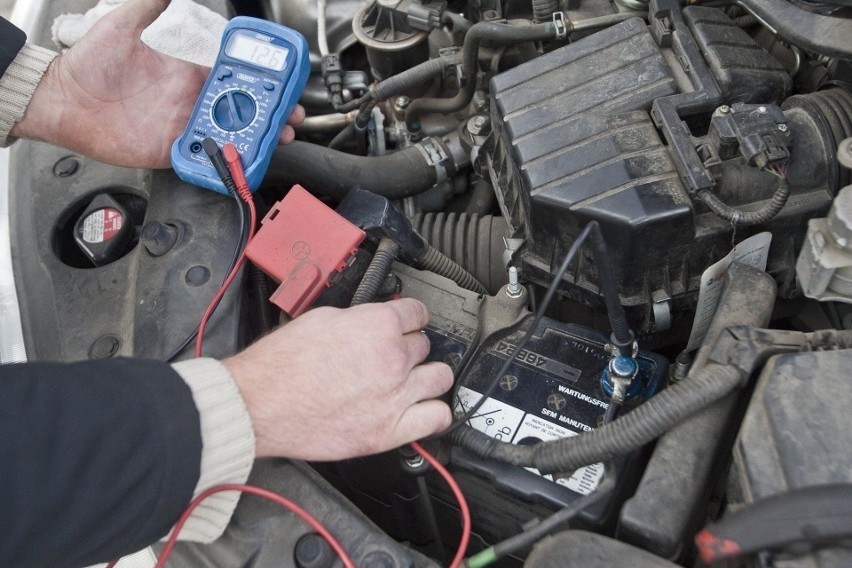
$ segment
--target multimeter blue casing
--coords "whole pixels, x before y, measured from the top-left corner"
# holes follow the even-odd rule
[[[281,130],[300,97],[310,73],[309,49],[306,40],[300,33],[275,23],[248,17],[240,16],[231,20],[224,30],[219,53],[196,103],[185,130],[172,146],[171,161],[174,169],[180,178],[192,184],[226,194],[227,190],[200,144],[204,138],[210,137],[222,147],[229,142],[234,144],[241,156],[249,188],[253,191],[258,188],[267,170]],[[274,66],[258,64],[244,58],[239,59],[227,54],[236,52],[238,40],[243,45],[268,48],[263,60],[275,62]],[[284,53],[283,69],[276,70],[280,53]]]

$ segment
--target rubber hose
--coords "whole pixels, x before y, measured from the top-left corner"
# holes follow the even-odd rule
[[[833,88],[822,91],[799,95],[794,95],[786,99],[780,108],[785,112],[798,109],[817,124],[822,136],[822,142],[830,154],[827,174],[832,188],[836,190],[852,183],[852,169],[846,168],[839,165],[836,159],[836,147],[846,138],[852,136],[852,93],[842,88]]]
[[[472,275],[463,268],[448,257],[430,245],[425,256],[416,268],[433,272],[452,280],[463,288],[482,294],[487,294],[485,287]]]
[[[410,92],[416,87],[437,76],[441,75],[446,67],[459,64],[463,58],[459,52],[450,56],[430,59],[382,81],[373,86],[370,90],[373,98],[377,101],[387,100],[394,96]]]
[[[425,98],[413,100],[406,112],[406,125],[410,131],[418,131],[420,127],[420,118],[423,114],[432,113],[448,114],[465,108],[470,102],[475,92],[478,62],[479,45],[484,41],[500,45],[554,39],[556,35],[556,29],[553,23],[538,24],[520,27],[485,22],[481,22],[472,26],[465,36],[463,47],[463,71],[465,78],[465,84],[453,98]]]
[[[418,194],[435,185],[437,178],[436,168],[428,163],[418,144],[387,155],[370,157],[352,155],[317,145],[299,141],[295,141],[276,149],[264,182],[285,185],[300,184],[315,193],[331,197],[338,201],[342,200],[351,188],[358,187],[394,200]]]
[[[339,150],[355,137],[355,128],[354,124],[350,122],[341,131],[336,134],[329,144],[328,149]]]
[[[635,337],[630,327],[617,290],[616,283],[612,268],[612,264],[602,232],[599,225],[595,222],[596,228],[590,234],[590,243],[594,256],[599,278],[600,285],[605,301],[608,316],[612,330],[611,341],[624,355],[632,356],[632,347]]]
[[[686,418],[725,396],[740,384],[744,376],[736,367],[710,363],[693,374],[687,379],[669,387],[630,412],[596,429],[573,437],[539,443],[533,446],[522,446],[499,441],[468,426],[459,427],[452,435],[452,442],[481,458],[492,459],[524,467],[538,468],[543,474],[569,472],[590,464],[609,461],[615,457],[631,453],[661,435]]]
[[[373,302],[376,298],[378,293],[390,270],[391,265],[397,258],[399,251],[399,247],[395,242],[388,238],[382,238],[372,259],[355,293],[351,302],[352,306]]]
[[[537,22],[544,22],[552,19],[553,13],[558,10],[558,0],[532,0],[533,19]]]
[[[441,16],[441,23],[449,27],[453,32],[457,32],[463,35],[467,33],[473,24],[471,21],[456,13],[445,9]]]
[[[782,179],[779,184],[769,203],[756,211],[743,211],[724,204],[718,197],[706,190],[699,191],[697,196],[712,212],[739,227],[763,224],[774,218],[786,204],[790,193],[789,181]]]
[[[748,28],[753,26],[759,23],[759,21],[754,15],[749,14],[741,16],[734,19],[735,25],[741,28]]]
[[[450,212],[416,214],[411,220],[414,229],[425,238],[427,242],[472,274],[478,281],[482,282],[491,294],[495,294],[508,280],[507,271],[503,259],[503,253],[505,249],[504,238],[508,236],[508,226],[503,218],[489,215],[484,216]]]

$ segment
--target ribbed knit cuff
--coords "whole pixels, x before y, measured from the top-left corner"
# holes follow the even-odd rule
[[[194,492],[194,497],[213,486],[227,483],[238,484],[245,483],[251,470],[255,454],[255,439],[249,414],[236,384],[227,369],[216,360],[203,358],[175,363],[173,367],[191,389],[200,417],[203,448],[202,452],[200,477]],[[228,524],[239,498],[239,493],[229,491],[215,494],[204,500],[196,509],[180,533],[180,539],[204,542],[211,542],[220,536]]]
[[[0,147],[6,147],[17,139],[9,136],[9,132],[16,123],[21,120],[32,97],[41,79],[51,62],[58,54],[48,49],[28,43],[21,50],[0,79]]]

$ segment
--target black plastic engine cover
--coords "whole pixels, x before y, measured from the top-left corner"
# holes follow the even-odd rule
[[[601,223],[610,251],[615,255],[620,290],[625,304],[640,303],[648,265],[659,265],[670,252],[668,245],[693,242],[695,234],[692,205],[673,162],[647,111],[655,99],[679,92],[675,77],[644,22],[637,18],[607,29],[494,77],[491,82],[492,116],[496,137],[488,157],[503,211],[516,235],[528,241],[520,253],[527,278],[543,281],[553,270],[584,224],[593,219]],[[580,258],[580,273],[590,261]]]
[[[684,17],[691,30],[700,50],[717,81],[725,99],[728,103],[742,102],[765,103],[769,102],[780,103],[789,95],[792,89],[792,79],[784,67],[720,10],[698,6],[691,6],[683,10]]]
[[[806,487],[825,484],[852,483],[852,439],[848,434],[852,425],[852,418],[848,411],[848,402],[852,394],[852,383],[847,380],[850,350],[782,354],[771,359],[764,368],[742,424],[734,450],[736,479],[745,504]],[[837,568],[851,565],[852,553],[848,546],[840,545],[809,552],[803,549],[772,555],[771,564],[780,568]]]
[[[643,21],[636,17],[494,77],[490,84],[492,121],[500,141],[488,155],[499,181],[509,182],[509,191],[498,192],[504,214],[516,233],[523,228],[532,207],[543,202],[558,203],[572,180],[586,177],[587,173],[598,174],[598,183],[585,189],[586,198],[613,186],[597,167],[622,170],[624,180],[629,181],[642,173],[640,166],[632,168],[619,159],[622,145],[627,152],[648,153],[648,134],[662,147],[645,113],[629,114],[611,124],[601,121],[604,115],[649,108],[654,99],[678,92],[673,75]],[[670,191],[688,202],[672,165],[666,164],[656,170],[666,172],[676,187]],[[643,128],[643,115],[647,126],[644,132],[610,132],[609,128]],[[535,229],[527,227],[527,237]]]
[[[792,261],[804,230],[803,219],[821,214],[828,208],[837,185],[818,172],[831,166],[829,158],[820,157],[820,149],[836,147],[837,134],[816,133],[789,112],[784,112],[791,138],[789,176],[792,198],[769,224],[736,228],[692,199],[683,177],[691,171],[727,204],[746,210],[759,208],[771,198],[778,185],[778,179],[754,166],[739,154],[721,156],[706,132],[714,108],[744,98],[781,99],[789,89],[789,77],[749,36],[730,32],[730,20],[720,9],[701,10],[684,9],[676,27],[678,41],[655,40],[652,30],[639,18],[613,26],[493,77],[490,84],[492,134],[480,154],[479,164],[490,177],[512,236],[524,240],[512,258],[525,280],[545,286],[583,227],[594,219],[600,224],[613,261],[619,294],[635,329],[642,335],[668,330],[673,342],[688,332],[703,271],[731,251],[732,243],[768,229],[774,234],[767,269],[776,279],[784,295],[795,293]],[[562,280],[560,294],[595,311],[602,305],[597,270],[590,253],[581,252]],[[761,86],[737,85],[742,69],[763,78]],[[736,54],[742,54],[742,68],[735,67]],[[826,116],[816,116],[815,122],[833,122]],[[747,98],[738,88],[746,86],[751,95]],[[655,309],[664,304],[659,323]]]

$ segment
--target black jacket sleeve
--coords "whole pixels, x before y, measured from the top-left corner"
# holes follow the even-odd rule
[[[129,359],[118,359],[67,364],[33,363],[0,366],[0,567],[38,567],[85,566],[109,560],[143,548],[165,535],[188,504],[198,480],[201,455],[201,437],[198,413],[188,386],[167,363]]]
[[[0,16],[0,76],[2,76],[8,67],[15,58],[25,43],[26,39],[25,33]]]

